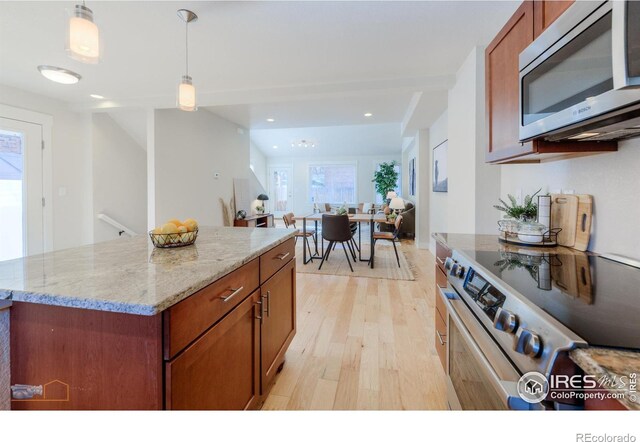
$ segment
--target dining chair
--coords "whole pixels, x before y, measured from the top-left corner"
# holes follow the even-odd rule
[[[306,244],[310,257],[312,255],[311,248],[309,242],[309,237],[312,237],[317,248],[317,234],[316,230],[307,228],[306,233],[301,230],[296,231],[295,236],[295,242],[297,243],[297,238],[304,238],[303,248]],[[289,228],[291,226],[295,229],[297,228],[294,213],[290,212],[283,215],[283,220],[286,228]]]
[[[336,244],[341,243],[350,268],[352,272],[354,271],[347,249],[351,252],[351,258],[355,260],[355,253],[352,248],[351,241],[353,238],[348,215],[331,215],[323,214],[322,219],[322,237],[329,242],[324,254],[318,270],[320,270],[326,260],[328,260],[330,254]]]
[[[374,232],[373,237],[374,244],[373,250],[375,255],[375,246],[378,240],[384,240],[391,241],[393,246],[398,265],[400,267],[399,257],[396,245],[396,240],[401,230],[403,219],[402,215],[398,215],[395,221],[394,226],[394,232]]]

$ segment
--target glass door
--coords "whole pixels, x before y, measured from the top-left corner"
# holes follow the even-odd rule
[[[275,217],[280,217],[286,213],[293,211],[292,205],[293,193],[293,178],[292,167],[288,166],[282,167],[271,167],[269,170],[269,196],[268,207]]]
[[[42,146],[42,126],[35,124],[0,117],[0,227],[0,261],[17,258],[33,254],[42,253],[44,249],[43,212],[43,169]]]

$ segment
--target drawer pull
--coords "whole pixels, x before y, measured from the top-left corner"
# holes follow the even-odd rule
[[[230,295],[226,296],[220,296],[220,298],[224,301],[222,302],[227,302],[230,300],[244,289],[243,285],[239,288],[235,289],[231,288],[227,290],[232,291],[232,292]]]
[[[440,334],[440,332],[436,330],[436,333],[441,345],[445,346],[446,342],[447,341],[443,340],[443,335]]]
[[[282,261],[283,260],[287,258],[290,254],[290,252],[288,252],[286,253],[277,255],[274,259],[278,259]]]
[[[444,265],[444,262],[440,257],[436,256],[436,258],[437,262],[441,264],[442,265]]]

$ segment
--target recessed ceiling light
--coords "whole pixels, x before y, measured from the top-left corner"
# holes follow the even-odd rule
[[[90,94],[90,97],[97,99],[104,99],[104,96],[96,94]]]
[[[63,84],[73,84],[77,83],[81,79],[80,75],[72,71],[54,66],[41,65],[37,68],[43,76],[48,79],[55,82]]]
[[[267,118],[266,121],[271,123],[275,122],[275,119],[271,118]]]
[[[373,114],[369,112],[368,112],[363,115],[366,117],[371,117]]]
[[[275,145],[274,144],[273,149],[277,149],[278,147],[279,146]]]

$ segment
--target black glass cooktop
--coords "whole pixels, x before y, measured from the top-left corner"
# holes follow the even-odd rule
[[[515,251],[485,252],[475,251],[470,254],[477,262],[592,345],[636,349],[640,349],[640,269],[598,257],[585,254],[570,255],[538,252],[519,249]]]

